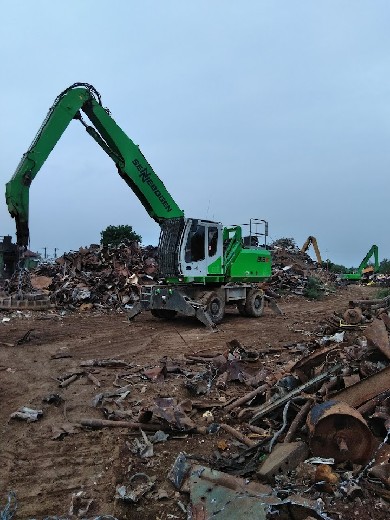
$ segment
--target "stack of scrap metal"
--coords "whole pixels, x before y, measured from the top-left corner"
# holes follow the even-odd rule
[[[150,246],[144,248],[135,243],[130,243],[117,246],[104,247],[97,245],[92,245],[87,248],[81,248],[77,251],[66,253],[53,263],[42,264],[32,272],[28,280],[34,290],[45,292],[50,295],[50,301],[58,307],[71,309],[78,308],[86,309],[91,308],[116,308],[133,302],[138,299],[139,285],[152,282],[157,270],[157,248]],[[20,283],[20,277],[17,273],[11,281],[9,289],[10,293],[18,291]],[[31,286],[27,289],[31,291]]]

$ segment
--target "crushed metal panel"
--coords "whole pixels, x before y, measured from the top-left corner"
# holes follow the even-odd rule
[[[266,520],[267,506],[258,499],[217,485],[211,485],[206,481],[190,477],[191,500],[189,518],[192,520],[205,520],[211,518],[220,518],[226,520],[235,520],[238,518],[243,517],[248,520]]]
[[[330,520],[328,516],[322,512],[318,503],[312,500],[296,496],[290,496],[283,500],[272,494],[272,490],[268,487],[255,482],[249,482],[243,479],[201,466],[193,466],[188,480],[190,495],[190,503],[188,509],[187,520],[207,520],[211,519],[232,520],[239,518],[245,518],[245,520],[269,520],[276,518],[283,520],[303,520],[309,517],[319,520]]]
[[[212,518],[224,520],[235,520],[240,517],[250,520],[268,520],[275,518],[282,520],[304,520],[309,516],[318,520],[331,520],[321,510],[321,505],[315,501],[297,496],[290,496],[283,500],[276,496],[272,487],[268,485],[238,477],[203,466],[189,463],[186,454],[182,452],[178,456],[173,466],[168,474],[168,478],[174,485],[179,490],[190,494],[190,501],[187,512],[187,520],[208,520]]]
[[[266,504],[265,501],[269,496],[255,496],[253,491],[245,491],[243,486],[240,485],[243,479],[236,479],[229,476],[218,471],[201,466],[193,466],[190,473],[188,481],[190,494],[190,501],[188,518],[192,520],[205,520],[211,518],[227,520],[234,520],[242,517],[248,520],[266,520],[268,511],[270,504]],[[275,503],[275,497],[270,501]],[[268,491],[266,487],[264,491]]]

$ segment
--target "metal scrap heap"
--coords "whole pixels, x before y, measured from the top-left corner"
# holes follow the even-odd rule
[[[157,249],[152,246],[140,247],[137,242],[115,246],[105,247],[97,245],[92,245],[87,248],[81,248],[75,252],[66,253],[53,263],[42,264],[31,274],[31,284],[36,290],[49,291],[51,302],[59,307],[71,309],[80,308],[84,309],[97,308],[116,308],[134,302],[138,297],[138,286],[152,281],[157,269]]]
[[[92,245],[88,247],[80,247],[78,251],[69,252],[52,262],[41,263],[35,270],[30,272],[26,270],[16,272],[6,283],[6,293],[11,296],[22,294],[25,301],[27,293],[34,300],[38,293],[45,298],[46,307],[49,302],[57,307],[70,310],[79,309],[83,310],[94,309],[115,309],[134,303],[138,298],[140,285],[151,283],[155,281],[158,269],[158,258],[157,247],[151,246],[142,247],[136,242],[111,246]],[[307,255],[297,249],[272,247],[273,264],[272,277],[264,286],[275,296],[284,294],[307,295],[308,286],[315,277],[320,294],[329,294],[335,282],[335,275],[322,268]],[[18,302],[7,302],[4,308],[13,308]]]
[[[312,260],[310,256],[295,247],[279,247],[277,246],[272,248],[272,260],[273,264],[272,273],[270,284],[275,291],[283,293],[289,293],[297,295],[305,295],[307,287],[311,284],[309,279],[314,278],[318,279],[318,289],[324,294],[328,294],[332,291],[332,287],[336,282],[336,275]]]

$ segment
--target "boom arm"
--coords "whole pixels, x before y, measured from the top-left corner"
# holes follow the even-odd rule
[[[305,242],[301,249],[301,252],[306,252],[311,244],[312,244],[316,255],[318,264],[320,265],[322,264],[322,260],[316,238],[313,236],[309,236]]]
[[[6,186],[6,200],[9,212],[16,222],[17,236],[17,244],[24,247],[28,246],[29,232],[29,191],[30,185],[58,141],[72,120],[77,119],[85,126],[86,130],[114,161],[120,175],[135,193],[151,217],[160,224],[168,219],[183,217],[184,213],[175,202],[140,150],[115,122],[107,109],[103,108],[99,93],[91,85],[83,83],[76,83],[68,88],[57,97],[32,143],[22,158],[13,176]],[[80,111],[84,112],[94,126],[87,124],[83,119]]]
[[[373,255],[374,257],[374,272],[378,271],[379,267],[378,249],[377,245],[374,244],[370,249],[360,264],[357,271],[360,275],[367,266],[368,262]]]
[[[371,271],[376,272],[380,269],[379,268],[378,247],[374,244],[370,249],[363,259],[358,268],[356,272],[350,273],[345,273],[341,275],[342,279],[356,281],[362,280],[362,276],[366,271],[369,260],[374,254],[374,267]]]

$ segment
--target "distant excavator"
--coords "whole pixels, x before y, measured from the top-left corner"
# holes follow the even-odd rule
[[[363,259],[358,268],[354,273],[345,273],[341,275],[342,280],[356,281],[360,281],[371,274],[376,273],[379,269],[378,246],[374,244],[370,249]],[[369,261],[373,255],[374,257],[374,265],[368,265]]]
[[[322,265],[322,260],[320,252],[318,246],[316,238],[313,236],[308,236],[307,240],[305,242],[302,247],[300,251],[304,253],[307,251],[310,246],[310,244],[312,245],[316,255],[318,265]]]

